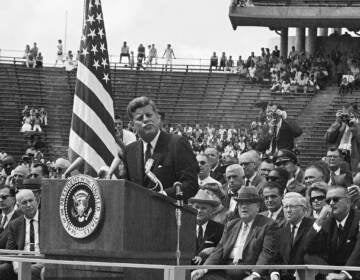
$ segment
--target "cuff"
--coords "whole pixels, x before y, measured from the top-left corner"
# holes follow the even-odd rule
[[[320,226],[315,222],[313,225],[314,230],[317,232],[319,232],[321,230],[321,226]]]
[[[253,272],[250,274],[259,278],[261,277],[259,273],[255,272]]]
[[[348,279],[352,279],[352,276],[346,271],[341,271],[341,273],[345,274]]]
[[[273,273],[272,271],[270,275],[271,279],[275,279],[274,278],[276,275],[277,279],[280,279],[280,275],[279,272],[274,271]]]

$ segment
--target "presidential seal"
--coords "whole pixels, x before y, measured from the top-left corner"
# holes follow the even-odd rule
[[[101,221],[103,210],[103,203],[98,182],[92,177],[85,175],[76,175],[68,179],[62,191],[60,198],[60,205],[59,209],[61,222],[66,232],[71,236],[75,238],[85,238],[93,233],[96,229]]]

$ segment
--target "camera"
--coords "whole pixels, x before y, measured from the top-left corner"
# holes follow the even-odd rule
[[[345,113],[341,113],[340,117],[341,121],[348,125],[349,126],[353,126],[354,124],[354,116],[351,114]]]

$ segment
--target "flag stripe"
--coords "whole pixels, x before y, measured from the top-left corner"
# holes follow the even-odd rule
[[[84,122],[75,114],[73,114],[72,123],[72,129],[75,133],[79,135],[80,138],[87,142],[89,146],[90,146],[101,155],[106,165],[110,166],[113,159],[113,154],[108,150],[107,146],[103,143],[101,138]],[[85,150],[85,154],[80,154],[81,157],[85,158],[84,156],[90,152]],[[70,140],[70,145],[72,145],[71,141],[71,137]],[[90,162],[88,164],[92,165]]]
[[[77,78],[80,81],[90,89],[97,97],[101,102],[112,118],[114,118],[114,114],[113,101],[111,95],[105,90],[103,86],[98,80],[96,76],[84,65],[80,62],[78,63]]]
[[[76,87],[76,95],[73,97],[77,96],[91,108],[98,116],[110,132],[115,130],[114,129],[114,121],[113,117],[108,111],[104,105],[101,100],[99,100],[97,96],[86,87],[81,81],[77,80]],[[73,112],[76,113],[76,111]]]
[[[73,151],[79,155],[96,171],[97,171],[103,166],[107,165],[102,158],[96,151],[93,147],[92,147],[78,135],[75,131],[71,130],[70,133],[70,147]]]
[[[74,99],[73,112],[97,134],[102,140],[104,144],[108,149],[108,150],[112,152],[113,156],[116,156],[117,145],[113,136],[99,117],[99,115],[95,113],[92,109],[77,96],[75,94]]]

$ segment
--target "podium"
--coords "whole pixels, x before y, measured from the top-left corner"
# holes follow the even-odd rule
[[[84,238],[74,238],[65,230],[60,215],[60,199],[67,180],[46,179],[42,183],[40,229],[40,252],[48,258],[55,259],[134,263],[163,264],[176,265],[176,257],[177,231],[175,213],[175,200],[157,193],[125,180],[97,180],[103,203],[103,214],[97,227],[92,234]],[[162,271],[142,269],[119,269],[103,267],[92,267],[60,265],[46,265],[46,279],[144,279],[162,279],[163,275]],[[190,207],[184,205],[182,213],[182,224],[180,238],[180,245],[181,255],[180,264],[188,265],[195,251],[196,241],[196,211]]]

